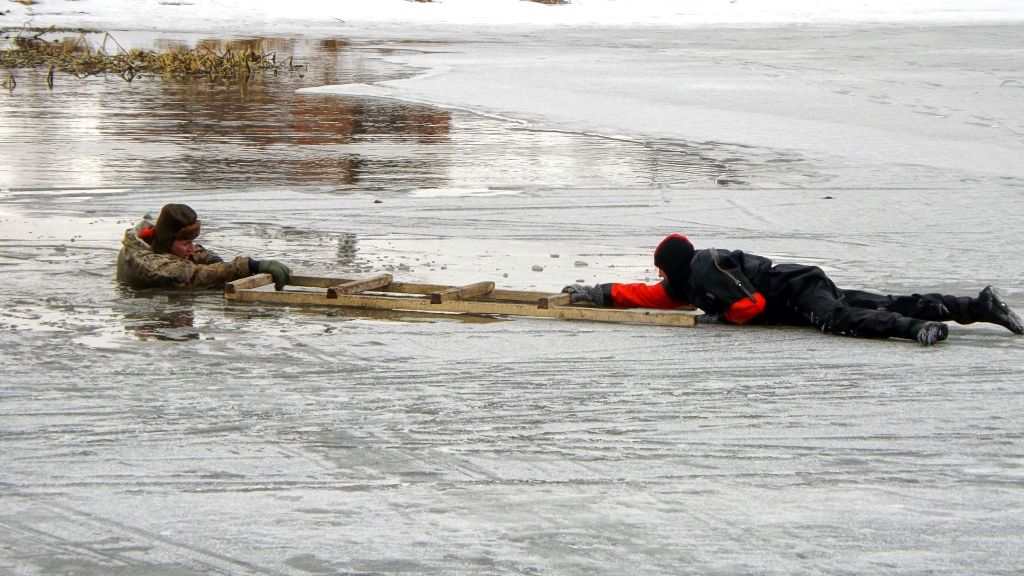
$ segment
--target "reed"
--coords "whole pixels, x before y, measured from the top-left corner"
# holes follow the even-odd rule
[[[0,50],[0,67],[8,70],[30,68],[48,68],[47,82],[51,87],[54,70],[82,78],[102,74],[115,74],[129,82],[144,75],[158,75],[179,78],[207,78],[211,80],[236,80],[247,81],[255,74],[284,68],[290,70],[303,67],[293,65],[290,58],[285,62],[277,63],[276,54],[250,49],[217,51],[204,47],[194,49],[174,48],[161,52],[137,49],[125,50],[107,33],[85,30],[59,30],[51,28],[42,30],[18,30],[16,35],[9,31],[5,32],[8,47]],[[95,35],[102,34],[102,41],[91,47],[86,34]],[[108,52],[107,45],[112,45],[116,48]],[[13,80],[13,75],[9,72],[8,77]]]

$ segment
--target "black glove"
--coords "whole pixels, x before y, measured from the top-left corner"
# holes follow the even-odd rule
[[[260,261],[250,258],[249,261],[250,272],[268,273],[273,277],[275,289],[279,291],[283,289],[284,285],[288,284],[290,280],[290,268],[276,260],[268,260]]]
[[[726,323],[725,319],[721,317],[721,314],[716,313],[714,314],[703,314],[695,316],[695,320],[697,324],[715,324]]]
[[[600,285],[591,286],[579,284],[572,284],[574,285],[565,286],[561,292],[571,294],[570,303],[587,302],[595,304],[597,306],[603,306],[604,302],[604,296],[603,291]]]

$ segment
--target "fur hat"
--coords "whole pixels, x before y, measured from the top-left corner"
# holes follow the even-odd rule
[[[691,263],[696,250],[686,237],[678,234],[674,234],[667,237],[659,244],[654,253],[654,264],[663,271],[667,282],[666,289],[670,296],[677,299],[683,298],[686,283],[691,273]]]
[[[177,239],[193,240],[199,236],[201,227],[201,221],[197,219],[197,214],[192,208],[183,204],[168,204],[163,207],[154,227],[152,246],[153,252],[158,254],[169,253],[172,242]]]

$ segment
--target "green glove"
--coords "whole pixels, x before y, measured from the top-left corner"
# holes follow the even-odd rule
[[[259,261],[258,272],[263,273],[268,273],[273,277],[275,289],[279,291],[283,289],[284,285],[288,284],[290,280],[290,269],[285,265],[275,260],[265,260]]]

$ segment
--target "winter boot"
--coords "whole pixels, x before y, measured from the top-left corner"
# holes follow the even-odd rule
[[[1001,325],[1016,334],[1024,334],[1024,323],[1021,319],[1002,299],[996,289],[991,286],[988,286],[980,292],[976,302],[977,309],[979,313],[979,321],[987,322]]]
[[[923,322],[917,331],[916,336],[917,341],[926,346],[930,346],[944,340],[948,337],[949,330],[946,324],[939,322]]]

